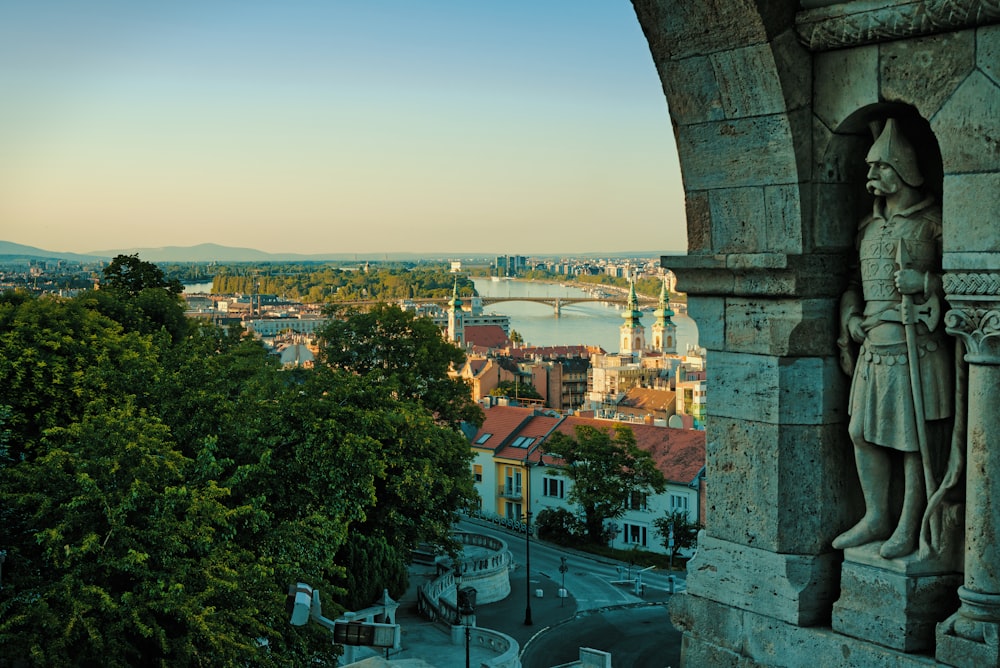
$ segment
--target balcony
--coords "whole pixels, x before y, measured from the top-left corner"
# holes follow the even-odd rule
[[[521,486],[517,485],[513,486],[508,485],[506,486],[503,485],[498,487],[498,496],[506,499],[519,500],[522,498],[522,491]]]

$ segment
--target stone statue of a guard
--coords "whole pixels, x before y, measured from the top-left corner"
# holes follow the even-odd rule
[[[868,153],[867,190],[875,196],[874,211],[860,223],[857,241],[859,264],[856,279],[841,300],[840,365],[852,378],[849,400],[849,428],[866,510],[859,522],[833,540],[833,548],[840,549],[882,542],[877,551],[885,559],[895,559],[916,552],[929,499],[941,486],[934,471],[940,471],[948,437],[949,420],[954,410],[954,372],[950,340],[941,323],[942,299],[941,263],[942,217],[940,205],[922,189],[924,181],[913,147],[901,133],[897,120],[889,119]],[[896,466],[901,466],[904,485],[902,505],[898,510],[890,507],[890,483]]]

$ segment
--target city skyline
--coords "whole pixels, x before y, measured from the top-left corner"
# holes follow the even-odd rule
[[[9,96],[0,110],[0,236],[16,243],[80,254],[104,248],[183,246],[210,243],[292,253],[444,252],[449,253],[579,253],[650,248],[650,255],[686,249],[683,192],[666,102],[645,40],[629,3],[517,2],[488,7],[456,2],[289,3],[231,2],[140,5],[112,0],[82,7],[62,0],[8,8],[0,33],[0,86]]]

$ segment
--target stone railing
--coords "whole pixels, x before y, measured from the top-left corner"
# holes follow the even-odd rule
[[[438,576],[419,587],[417,593],[419,613],[426,618],[446,626],[451,630],[452,639],[455,644],[464,643],[465,627],[460,621],[470,622],[470,640],[475,646],[497,653],[496,657],[480,662],[484,668],[519,668],[519,645],[514,639],[498,631],[475,626],[475,615],[463,621],[457,607],[457,585],[454,566],[438,562]],[[459,560],[457,565],[462,577],[461,586],[475,587],[477,591],[477,606],[501,600],[510,594],[509,570],[511,555],[504,540],[470,532],[453,532],[455,539],[464,545],[484,548],[489,551],[488,555]]]
[[[473,626],[470,630],[470,642],[472,646],[496,653],[494,658],[481,661],[480,668],[520,668],[519,651],[519,645],[512,637],[497,631]],[[464,627],[457,627],[462,638],[460,642],[464,642]]]

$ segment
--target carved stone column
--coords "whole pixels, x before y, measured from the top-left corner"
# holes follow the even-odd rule
[[[965,342],[968,367],[968,407],[966,539],[964,585],[958,589],[961,608],[937,628],[937,660],[950,665],[962,667],[1000,666],[1000,530],[1000,422],[1000,410],[997,403],[1000,392],[1000,270],[979,273],[949,273],[945,275],[945,287],[952,310],[947,313],[945,321],[948,332],[961,338]]]

